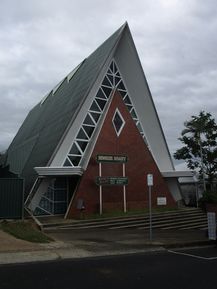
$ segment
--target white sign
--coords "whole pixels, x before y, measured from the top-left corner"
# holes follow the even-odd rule
[[[211,240],[216,240],[216,216],[215,212],[209,212],[207,213],[208,227],[208,238]]]
[[[153,175],[151,174],[147,174],[147,182],[148,186],[153,186]]]
[[[158,197],[157,200],[157,205],[167,205],[167,201],[166,197]]]

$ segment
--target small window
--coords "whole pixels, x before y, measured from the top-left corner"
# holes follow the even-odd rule
[[[81,157],[77,156],[68,156],[68,157],[74,166],[78,166],[81,159]]]
[[[99,106],[101,109],[102,110],[103,110],[105,106],[107,101],[106,100],[98,99],[96,97],[96,101]]]
[[[113,85],[113,76],[111,75],[107,75],[108,78],[112,85]]]
[[[132,109],[131,114],[131,115],[133,119],[137,119],[137,116],[134,109]]]
[[[123,118],[118,109],[116,109],[115,113],[112,120],[113,124],[114,127],[116,132],[117,136],[119,136],[125,124],[125,122]]]
[[[82,141],[77,141],[77,143],[83,152],[84,152],[87,146],[88,142]]]
[[[125,104],[131,105],[131,103],[130,99],[128,95],[126,95],[126,97],[124,99]]]
[[[115,81],[115,86],[119,85],[118,84],[121,80],[121,78],[119,77],[114,76],[116,77],[114,77]]]
[[[93,132],[95,127],[83,125],[83,128],[89,137],[90,138]]]
[[[109,97],[112,90],[112,88],[102,86],[102,88],[104,92],[108,99],[108,97]]]
[[[66,167],[72,167],[72,165],[70,161],[68,159],[67,157],[63,166]]]
[[[125,87],[122,81],[121,80],[117,87],[118,89],[125,90]]]
[[[99,113],[91,112],[91,115],[95,121],[97,123],[100,117],[100,114]]]
[[[77,155],[81,155],[81,153],[76,144],[74,143],[69,153],[70,154]]]
[[[84,121],[84,124],[89,125],[95,126],[93,125],[95,125],[93,121],[89,115],[88,113]]]
[[[94,100],[90,108],[90,112],[91,111],[101,112],[99,107],[98,106]]]
[[[87,140],[88,138],[83,129],[81,128],[76,138],[78,139]]]
[[[100,88],[97,93],[96,97],[99,98],[103,99],[107,99],[107,97],[101,88]]]
[[[106,76],[105,77],[103,81],[102,85],[111,87],[112,85]]]

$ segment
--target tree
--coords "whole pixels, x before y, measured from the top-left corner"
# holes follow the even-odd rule
[[[186,161],[189,169],[193,170],[198,169],[201,178],[203,179],[204,191],[206,191],[206,185],[205,180],[206,176],[212,188],[213,181],[216,177],[217,171],[217,126],[214,118],[208,113],[201,111],[198,116],[191,116],[191,119],[184,123],[185,129],[181,132],[181,136],[183,136],[178,139],[185,145],[179,149],[175,152],[174,157],[179,160],[182,159]]]

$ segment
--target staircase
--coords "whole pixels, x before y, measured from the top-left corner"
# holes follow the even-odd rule
[[[77,230],[100,229],[107,229],[111,230],[124,229],[133,229],[144,230],[149,228],[149,214],[144,214],[142,215],[126,216],[120,217],[106,218],[83,220],[65,220],[62,218],[54,217],[44,218],[38,219],[41,224],[42,229],[46,231],[57,230]],[[207,218],[205,213],[201,209],[197,208],[186,208],[175,211],[169,211],[161,213],[152,213],[152,229],[171,230],[179,230],[202,229],[207,229]]]

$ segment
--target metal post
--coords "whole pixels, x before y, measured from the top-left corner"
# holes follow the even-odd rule
[[[152,241],[152,208],[151,193],[151,186],[149,186],[149,225],[150,237],[150,241]]]
[[[126,187],[124,184],[123,189],[123,193],[124,207],[124,213],[128,212],[127,211],[126,200]],[[125,177],[125,163],[123,163],[123,177]]]
[[[203,155],[202,148],[201,139],[201,135],[199,132],[199,140],[198,138],[200,149],[201,164],[202,173],[203,181],[203,187],[205,193],[206,191],[206,184],[205,177],[204,166]]]
[[[99,188],[99,195],[100,209],[100,215],[102,215],[102,185],[100,185]],[[100,162],[99,164],[99,175],[101,178],[102,174],[102,166]]]

